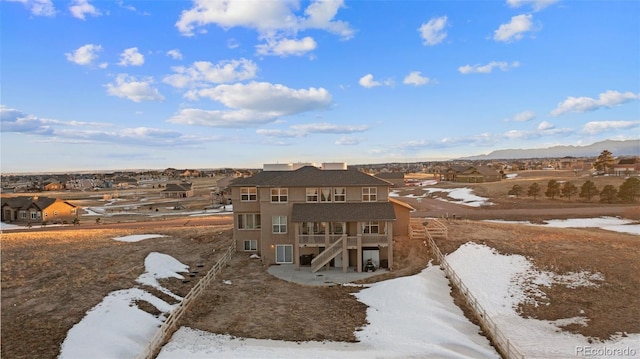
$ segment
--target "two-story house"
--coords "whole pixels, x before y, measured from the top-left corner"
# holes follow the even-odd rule
[[[265,170],[250,177],[238,179],[231,184],[231,195],[234,211],[234,236],[238,251],[258,253],[266,265],[277,264],[294,264],[297,270],[302,265],[311,265],[312,273],[327,265],[332,265],[347,271],[349,267],[354,267],[360,272],[370,258],[376,267],[392,268],[394,232],[406,236],[409,228],[409,214],[411,207],[388,196],[392,183],[356,170],[349,170],[344,163],[323,164],[321,168],[313,166],[289,167],[265,165]]]

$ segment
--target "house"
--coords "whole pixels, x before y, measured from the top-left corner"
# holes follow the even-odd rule
[[[162,197],[167,198],[184,198],[193,197],[194,193],[193,187],[192,183],[184,182],[179,183],[168,183],[165,187],[161,192]]]
[[[442,180],[447,181],[469,183],[479,183],[500,181],[502,177],[500,173],[494,169],[486,166],[459,166],[455,165],[449,167],[442,176]]]
[[[45,182],[44,186],[43,187],[45,191],[58,191],[64,189],[64,185],[62,183],[55,181],[53,182]]]
[[[623,158],[619,159],[618,163],[614,164],[613,172],[615,176],[630,176],[638,174],[640,171],[640,162],[637,158],[633,157]]]
[[[265,265],[278,264],[293,264],[297,270],[302,265],[311,265],[312,273],[327,265],[332,265],[345,271],[354,266],[359,273],[370,258],[376,267],[393,268],[393,237],[408,236],[410,206],[388,197],[392,183],[353,169],[347,169],[346,164],[330,163],[318,167],[310,165],[304,166],[287,166],[265,165],[264,170],[250,177],[240,178],[230,184],[234,215],[234,237],[238,251],[258,254]]]
[[[31,197],[22,196],[16,197],[2,198],[1,205],[1,220],[4,222],[33,223],[72,223],[77,217],[79,208],[75,205],[63,200],[54,198],[33,196]]]

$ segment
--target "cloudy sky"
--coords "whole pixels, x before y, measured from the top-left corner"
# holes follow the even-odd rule
[[[536,148],[554,145],[586,145],[605,139],[640,139],[640,1],[497,0],[493,1],[258,1],[212,0],[176,1],[1,0],[0,4],[1,128],[1,172],[11,172],[167,168],[259,167],[264,163],[345,161],[351,164],[448,159],[508,148]]]

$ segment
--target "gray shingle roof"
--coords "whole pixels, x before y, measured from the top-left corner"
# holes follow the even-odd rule
[[[248,186],[265,187],[273,187],[277,186],[286,187],[342,186],[391,186],[392,183],[364,173],[357,170],[322,170],[316,167],[310,166],[306,166],[294,171],[263,171],[251,177],[245,178],[241,178],[233,182],[232,187]]]
[[[48,207],[56,201],[56,198],[42,197],[36,197],[34,200],[34,197],[20,196],[19,197],[3,198],[2,201],[2,206],[8,205],[10,208],[17,209],[27,209],[34,205],[39,209],[42,210]],[[67,202],[70,205],[75,207],[75,206]]]
[[[291,220],[294,222],[315,222],[324,221],[328,222],[357,221],[384,221],[396,219],[393,204],[389,202],[367,202],[363,203],[293,203],[292,216]]]

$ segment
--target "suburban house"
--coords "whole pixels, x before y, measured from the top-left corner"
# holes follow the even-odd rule
[[[441,180],[445,181],[469,183],[479,183],[500,181],[502,179],[502,175],[494,169],[486,166],[450,166],[441,176]]]
[[[622,158],[618,160],[618,163],[614,164],[613,172],[615,176],[630,176],[635,175],[640,172],[640,162],[637,158],[633,157],[627,158]]]
[[[318,167],[307,164],[283,164],[265,165],[264,170],[250,177],[239,178],[230,185],[234,214],[234,237],[238,251],[258,254],[266,265],[277,264],[293,264],[297,270],[302,265],[311,265],[311,271],[315,272],[324,266],[332,265],[346,272],[350,266],[360,272],[369,259],[375,267],[393,268],[393,241],[400,236],[408,236],[411,206],[388,197],[392,183],[353,169],[348,169],[345,163],[325,163]]]
[[[194,193],[193,187],[192,183],[184,182],[179,183],[171,183],[167,184],[165,188],[161,192],[162,197],[167,198],[184,198],[193,197]]]
[[[64,189],[64,185],[62,183],[55,181],[53,182],[48,182],[44,183],[43,189],[46,191],[58,191]]]
[[[33,197],[22,196],[16,197],[2,198],[1,205],[1,221],[6,222],[31,223],[71,223],[77,218],[78,212],[78,207],[66,201],[60,199],[34,196]]]

